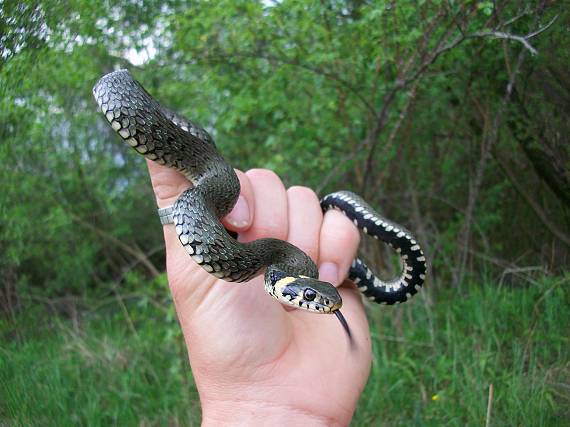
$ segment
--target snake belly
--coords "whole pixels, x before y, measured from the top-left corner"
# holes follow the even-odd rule
[[[227,281],[245,282],[264,272],[266,292],[281,301],[313,312],[332,313],[338,310],[343,302],[333,285],[318,280],[318,269],[310,257],[289,242],[268,238],[242,243],[230,236],[219,220],[229,213],[235,204],[240,192],[239,181],[233,169],[219,153],[211,136],[203,128],[160,105],[125,69],[106,74],[95,86],[93,92],[101,110],[111,126],[126,143],[146,158],[170,167],[184,174],[194,186],[182,193],[173,206],[171,215],[179,240],[194,261],[217,278]],[[400,255],[402,266],[401,274],[393,280],[382,281],[359,259],[354,260],[349,271],[349,278],[367,298],[381,304],[396,304],[407,300],[418,291],[424,282],[426,271],[426,259],[417,241],[409,231],[381,216],[356,194],[346,191],[340,191],[325,196],[321,201],[322,210],[337,209],[346,215],[363,232],[388,244]]]

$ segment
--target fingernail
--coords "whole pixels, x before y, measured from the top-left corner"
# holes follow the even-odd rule
[[[233,209],[227,217],[227,221],[235,227],[240,228],[247,227],[250,223],[250,214],[247,202],[243,196],[239,196],[236,204]]]
[[[326,262],[320,265],[319,272],[319,280],[328,282],[334,284],[336,284],[338,280],[338,268],[336,264],[330,262]]]

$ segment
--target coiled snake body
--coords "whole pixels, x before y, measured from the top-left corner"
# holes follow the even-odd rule
[[[174,223],[179,240],[194,261],[211,274],[223,280],[244,282],[265,271],[265,290],[281,302],[314,312],[335,313],[348,332],[346,323],[339,310],[342,304],[341,296],[333,285],[318,280],[318,270],[313,261],[297,247],[281,240],[266,238],[247,243],[241,243],[231,237],[220,222],[220,218],[228,214],[236,203],[240,190],[239,180],[232,168],[220,155],[210,135],[201,127],[163,107],[124,69],[106,75],[95,85],[93,92],[99,106],[111,126],[125,142],[147,158],[180,171],[193,183],[193,187],[185,191],[171,207],[161,210],[162,223]],[[389,281],[380,280],[359,258],[353,261],[348,276],[368,299],[381,304],[397,304],[407,300],[420,289],[425,279],[426,261],[420,246],[412,234],[401,226],[382,217],[357,195],[345,190],[326,195],[321,201],[322,210],[339,209],[363,232],[388,244],[399,253],[402,265],[401,275]]]

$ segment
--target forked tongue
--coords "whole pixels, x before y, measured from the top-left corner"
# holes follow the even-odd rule
[[[346,320],[340,310],[335,310],[337,311],[334,311],[335,316],[337,317],[344,329],[348,336],[351,341],[352,339],[350,329]]]

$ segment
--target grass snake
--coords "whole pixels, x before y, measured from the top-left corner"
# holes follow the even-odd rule
[[[313,312],[336,314],[348,333],[348,327],[340,311],[342,300],[337,290],[332,284],[318,280],[318,268],[309,256],[292,244],[277,239],[265,238],[246,243],[239,242],[228,233],[220,221],[234,207],[240,192],[239,181],[233,169],[219,153],[211,136],[200,126],[160,105],[126,70],[119,70],[103,76],[93,89],[95,99],[110,125],[125,142],[146,158],[175,169],[185,175],[194,186],[183,192],[172,207],[161,210],[163,223],[174,223],[179,240],[194,261],[215,277],[227,281],[245,282],[264,272],[265,290],[280,302]],[[426,259],[415,237],[403,227],[382,217],[356,194],[348,191],[338,191],[321,198],[321,210],[337,209],[347,216],[363,232],[388,244],[399,254],[402,266],[400,275],[389,281],[380,280],[359,258],[354,260],[349,270],[348,277],[368,299],[381,304],[397,304],[406,301],[422,287],[426,272]]]

